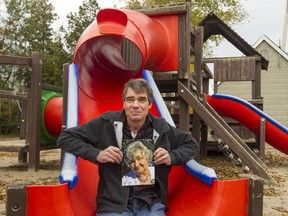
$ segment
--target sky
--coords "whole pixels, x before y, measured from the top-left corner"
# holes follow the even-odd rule
[[[66,19],[67,14],[71,12],[78,12],[78,9],[81,4],[82,4],[83,0],[68,0],[70,1],[64,0],[49,0],[55,8],[55,10],[59,17],[59,21],[55,23],[55,26],[59,26],[64,23],[64,27],[67,24]],[[124,4],[124,0],[97,0],[98,3],[100,8],[102,9],[107,8],[114,8],[115,5],[119,5],[116,7],[122,7],[126,4]]]
[[[275,44],[280,45],[282,40],[282,36],[284,21],[284,17],[286,6],[286,0],[240,0],[248,14],[248,18],[240,24],[233,28],[236,32],[238,34],[252,46],[262,35],[265,35],[272,40]],[[49,0],[54,6],[57,13],[60,17],[58,24],[65,24],[66,16],[69,12],[77,12],[79,7],[83,0],[70,0],[69,3],[65,0]],[[224,40],[220,46],[214,49],[214,57],[240,56],[242,54],[228,42]],[[96,0],[101,8],[113,8],[115,4],[123,8],[125,5],[124,0]]]
[[[282,37],[284,22],[284,17],[286,6],[286,0],[240,0],[243,4],[244,7],[247,12],[249,17],[242,23],[244,24],[239,25],[234,28],[235,32],[239,35],[251,45],[253,45],[262,35],[266,35],[270,39],[277,45],[281,45]],[[225,41],[219,46],[215,50],[215,57],[239,56],[243,54],[235,48],[229,42]]]

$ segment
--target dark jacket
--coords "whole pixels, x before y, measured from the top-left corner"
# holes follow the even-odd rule
[[[96,158],[100,151],[105,149],[111,145],[118,147],[122,137],[121,133],[116,134],[121,112],[108,112],[99,117],[92,120],[82,125],[64,130],[58,139],[58,145],[64,150],[89,161],[96,163]],[[179,165],[184,164],[191,159],[195,158],[199,151],[199,146],[191,136],[171,126],[162,118],[157,118],[151,115],[154,129],[153,139],[157,140],[155,143],[155,149],[161,147],[167,150],[171,158],[171,165]],[[96,199],[97,205],[97,212],[111,211],[111,209],[116,212],[123,212],[127,205],[129,193],[129,187],[123,187],[121,184],[122,173],[121,172],[121,164],[105,163],[98,163],[99,177],[98,191]],[[166,205],[166,197],[168,189],[168,177],[171,167],[163,164],[155,166],[156,191],[161,199],[161,202]]]

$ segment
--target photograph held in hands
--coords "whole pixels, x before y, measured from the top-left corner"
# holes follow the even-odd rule
[[[136,139],[134,140],[123,140],[122,147],[123,156],[122,167],[122,186],[150,185],[155,184],[155,168],[153,159],[154,147],[153,140],[149,139],[142,139],[138,140]]]

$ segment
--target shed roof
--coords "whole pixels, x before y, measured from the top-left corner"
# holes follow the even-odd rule
[[[199,26],[203,26],[204,30],[204,42],[209,39],[210,36],[215,35],[221,35],[226,39],[246,56],[253,56],[257,55],[261,57],[261,69],[263,70],[267,70],[268,68],[269,61],[266,59],[259,53],[248,43],[239,35],[212,12],[211,12],[197,25]]]

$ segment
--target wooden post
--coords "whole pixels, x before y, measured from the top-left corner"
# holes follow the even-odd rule
[[[202,73],[202,69],[203,53],[203,45],[204,29],[202,26],[198,26],[195,30],[195,58],[194,69],[196,78],[197,86],[198,93],[202,96],[203,92]]]
[[[265,144],[266,128],[266,120],[265,118],[261,118],[260,123],[260,148],[259,146],[260,154],[260,159],[264,160],[265,158]]]
[[[179,63],[178,74],[178,78],[181,82],[184,85],[189,88],[190,84],[190,30],[191,26],[190,21],[190,4],[186,2],[186,13],[180,14],[179,15],[179,19],[178,23],[179,29],[178,28],[179,46],[179,57],[178,61]],[[184,131],[189,132],[190,118],[189,110],[189,106],[185,100],[183,100],[180,96],[179,101],[179,128]]]
[[[179,48],[179,55],[178,59],[179,65],[179,79],[188,79],[188,75],[190,72],[190,30],[191,26],[190,15],[190,4],[186,2],[186,13],[179,14],[178,28]]]
[[[27,100],[22,100],[21,103],[21,107],[22,109],[20,119],[20,131],[19,138],[21,139],[25,139],[26,137],[26,127],[27,123],[26,125],[27,119]]]
[[[63,65],[63,91],[62,89],[63,93],[63,101],[62,114],[63,112],[62,117],[62,130],[66,129],[67,115],[67,102],[68,86],[68,78],[69,68],[69,64],[67,63]]]
[[[204,159],[207,158],[208,144],[208,127],[206,123],[205,122],[201,122],[201,126],[200,130],[201,134],[200,145],[201,146],[200,151],[200,156],[199,154],[200,159]],[[209,78],[205,77],[207,78],[203,79],[203,93],[208,94],[209,94]],[[202,99],[205,100],[205,98]]]
[[[208,142],[208,129],[207,124],[203,123],[202,122],[200,130],[201,132],[200,151],[200,156],[199,154],[200,159],[204,159],[207,158],[208,144],[207,146]]]
[[[62,116],[62,131],[66,129],[67,127],[67,106],[68,90],[68,86],[69,68],[69,64],[67,63],[63,65],[63,91],[62,89],[63,95],[63,99]],[[61,163],[62,165],[64,155],[64,151],[62,149],[61,151]]]
[[[7,191],[7,196],[6,194],[7,199],[6,204],[6,215],[9,216],[13,216],[26,215],[26,190],[24,185],[14,185],[12,186],[8,186]]]
[[[256,80],[252,81],[252,100],[255,99],[263,99],[263,97],[261,95],[261,61],[260,57],[258,60],[256,57],[255,62],[255,79]],[[262,135],[260,132],[260,137],[256,135],[255,134],[256,145],[260,152],[260,157],[263,161],[265,152],[261,152],[265,150],[265,128],[264,131],[264,142],[263,139]],[[260,109],[261,110],[263,110],[263,104],[256,107]]]
[[[203,49],[203,41],[204,27],[200,26],[196,28],[195,33],[195,53],[194,72],[196,77],[197,89],[199,95],[202,96],[203,94],[202,72]],[[193,106],[193,129],[192,134],[198,143],[200,143],[201,133],[201,119],[198,113],[195,110]],[[200,145],[200,157],[205,155],[207,153],[203,153],[203,149],[205,152],[205,148],[204,150]]]
[[[255,81],[252,81],[252,99],[262,99],[261,94],[261,59],[257,59],[256,57],[255,62],[256,60],[255,65]]]
[[[39,170],[40,162],[40,136],[41,114],[41,97],[42,83],[43,61],[43,55],[39,52],[33,52],[31,57],[32,61],[31,66],[31,84],[30,88],[28,92],[28,110],[29,108],[28,115],[28,134],[27,141],[29,145],[29,151],[28,170],[32,170],[37,171]]]
[[[249,193],[248,216],[262,216],[263,214],[263,179],[255,177],[256,178],[250,178],[249,181]]]
[[[214,87],[213,85],[214,89],[214,93],[215,95],[218,91],[218,84],[217,86],[218,82],[216,81],[214,81]]]

